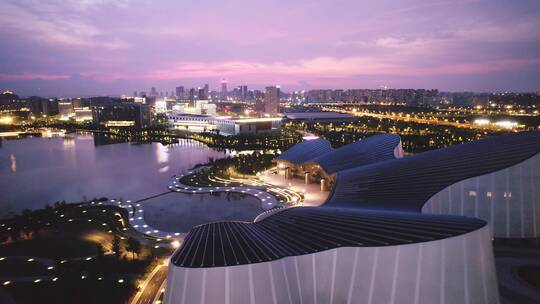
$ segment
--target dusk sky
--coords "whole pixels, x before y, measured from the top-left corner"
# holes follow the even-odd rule
[[[159,91],[172,91],[176,85],[199,86],[209,82],[211,89],[218,89],[220,79],[227,79],[230,87],[245,84],[252,88],[261,88],[266,85],[279,84],[285,91],[319,88],[375,88],[385,85],[391,88],[434,88],[445,91],[540,91],[540,0],[505,1],[501,0],[398,1],[374,0],[321,1],[215,0],[1,0],[0,5],[0,89],[10,89],[21,95],[74,96],[129,94],[155,86]]]

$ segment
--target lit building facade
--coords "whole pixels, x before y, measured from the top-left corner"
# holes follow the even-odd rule
[[[92,111],[93,110],[89,107],[75,107],[74,110],[75,116],[74,116],[76,121],[80,122],[91,121],[93,120]]]
[[[481,218],[491,222],[493,238],[538,238],[540,234],[540,153],[536,155],[524,161],[509,167],[490,173],[465,179],[455,183],[443,189],[430,198],[422,208],[422,213],[439,214],[450,214]]]
[[[498,303],[498,290],[489,229],[484,221],[456,217],[432,217],[424,219],[417,215],[400,215],[381,213],[371,213],[322,207],[298,207],[284,210],[255,223],[216,223],[195,227],[179,250],[171,257],[164,303],[395,303]]]
[[[109,104],[104,104],[92,107],[93,124],[109,127],[136,127],[141,128],[151,125],[151,114],[149,106],[136,103],[113,103]]]
[[[274,115],[278,113],[279,112],[280,94],[280,87],[278,86],[268,86],[270,87],[266,87],[266,89],[264,97],[264,112],[265,114]]]
[[[200,133],[211,132],[226,136],[235,135],[246,135],[269,134],[279,132],[281,125],[281,118],[234,118],[218,116],[186,114],[180,113],[172,113],[168,115],[168,125],[169,129]]]
[[[75,115],[73,104],[71,101],[68,101],[62,100],[58,102],[58,109],[59,111],[60,119],[65,120],[67,120]]]
[[[380,152],[371,154],[360,145],[334,150],[321,140],[300,144],[283,153],[290,163],[302,163],[317,159],[321,167],[329,171],[337,170],[331,194],[321,207],[298,207],[277,209],[258,217],[254,222],[217,222],[194,227],[170,260],[165,303],[458,303],[500,303],[491,237],[536,237],[537,211],[540,207],[538,169],[540,154],[540,132],[510,134],[418,154],[402,158],[391,137],[372,138],[372,145]],[[333,153],[334,157],[324,161],[325,156]],[[490,199],[479,199],[480,192]],[[350,151],[361,151],[361,157]],[[352,159],[347,165],[346,157]]]
[[[278,172],[286,178],[291,178],[298,177],[304,179],[306,184],[313,183],[321,183],[321,190],[328,190],[332,188],[337,172],[353,167],[357,167],[392,159],[403,157],[403,152],[400,137],[392,134],[381,134],[364,139],[344,146],[334,150],[326,139],[319,139],[307,140],[299,144],[284,152],[274,160],[277,164]]]

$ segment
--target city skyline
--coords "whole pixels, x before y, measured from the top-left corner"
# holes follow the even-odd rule
[[[540,68],[540,3],[533,1],[440,1],[436,2],[414,1],[404,4],[397,1],[337,2],[331,1],[285,3],[277,1],[220,3],[215,1],[188,3],[115,0],[105,1],[3,1],[0,6],[4,16],[0,22],[0,38],[4,43],[0,55],[0,88],[14,90],[22,95],[63,96],[119,95],[154,86],[173,89],[177,86],[194,87],[210,82],[212,90],[219,91],[220,80],[226,79],[231,87],[239,84],[263,90],[268,85],[279,84],[287,91],[322,88],[377,88],[383,86],[394,88],[433,88],[441,91],[518,92],[539,90]]]

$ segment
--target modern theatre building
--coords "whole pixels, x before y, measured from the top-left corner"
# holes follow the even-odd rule
[[[309,140],[299,143],[283,153],[275,159],[279,171],[287,178],[299,177],[304,178],[306,183],[321,183],[321,190],[327,190],[331,189],[336,177],[336,173],[345,169],[357,167],[381,161],[403,157],[403,152],[399,135],[385,134],[367,138],[344,146],[334,150],[326,139],[319,139]]]
[[[538,237],[540,222],[540,132],[523,132],[510,134],[403,157],[399,137],[394,135],[374,136],[338,149],[332,149],[327,141],[320,139],[301,143],[282,154],[276,161],[284,169],[289,167],[289,174],[316,176],[330,180],[331,194],[321,207],[298,207],[281,209],[254,222],[219,222],[194,227],[170,260],[165,303],[441,303],[499,303],[499,298],[491,238],[519,238]]]

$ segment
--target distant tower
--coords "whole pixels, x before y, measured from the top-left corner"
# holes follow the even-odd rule
[[[227,93],[228,95],[227,88],[227,82],[226,80],[222,80],[221,83],[221,99],[224,100],[227,98]]]
[[[280,87],[278,86],[268,86],[270,87],[266,87],[266,90],[264,98],[264,112],[267,114],[274,115],[278,113],[279,111],[279,105]]]
[[[137,91],[134,91],[133,95],[134,97],[138,97],[138,95]]]
[[[178,86],[175,88],[176,92],[176,97],[180,99],[186,98],[185,97],[184,87],[182,86]]]
[[[195,88],[191,88],[189,92],[189,99],[190,101],[194,101],[197,94],[197,93]]]
[[[240,91],[240,99],[243,101],[247,100],[248,90],[247,91],[247,86],[244,85],[239,87]]]
[[[153,97],[159,96],[158,95],[158,93],[155,87],[152,87],[150,91],[150,95],[148,96]]]
[[[197,95],[197,99],[201,100],[205,100],[207,99],[207,95],[206,90],[205,88],[200,88],[199,86],[197,93],[198,91]]]

